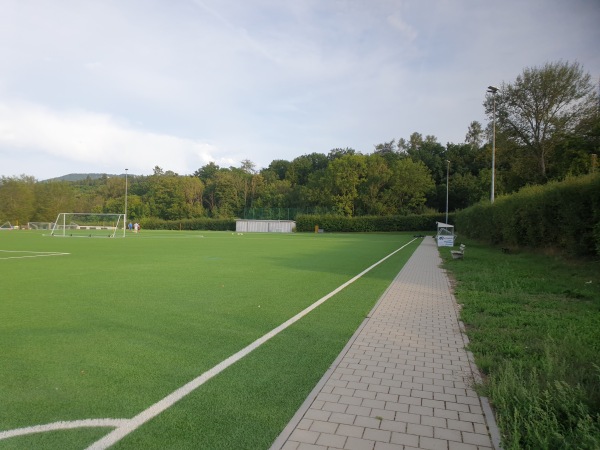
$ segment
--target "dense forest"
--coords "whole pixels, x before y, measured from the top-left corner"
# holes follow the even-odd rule
[[[447,203],[451,212],[490,198],[492,175],[492,150],[495,149],[495,196],[517,191],[522,187],[589,173],[596,170],[600,139],[599,95],[591,78],[578,63],[559,62],[526,69],[511,83],[504,83],[485,97],[483,104],[489,121],[485,127],[475,120],[467,127],[464,143],[441,145],[435,136],[422,136],[418,131],[408,137],[376,144],[370,154],[364,154],[351,148],[336,148],[324,153],[312,152],[290,160],[273,160],[268,167],[257,170],[252,160],[242,161],[239,167],[221,167],[211,162],[190,174],[180,174],[155,166],[152,176],[127,176],[127,214],[132,220],[151,217],[169,220],[199,217],[221,218],[242,217],[262,218],[265,211],[285,210],[292,219],[296,213],[326,212],[348,216],[375,215],[382,216],[444,211]],[[61,212],[123,212],[125,205],[126,175],[100,177],[74,181],[39,181],[28,175],[16,177],[0,176],[0,220],[22,225],[30,221],[51,222]]]

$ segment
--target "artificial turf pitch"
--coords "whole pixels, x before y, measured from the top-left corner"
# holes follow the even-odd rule
[[[12,230],[0,234],[0,432],[62,421],[93,419],[129,419],[234,354],[414,238],[409,234],[239,234],[228,232],[185,232],[147,231],[122,238],[61,238],[47,236],[42,232]],[[386,260],[287,329],[115,444],[113,448],[196,448],[265,449],[270,446],[416,248],[419,239]],[[113,429],[86,427],[32,434],[0,440],[0,448],[86,448]]]

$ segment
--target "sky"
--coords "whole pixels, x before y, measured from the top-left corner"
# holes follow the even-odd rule
[[[596,82],[600,79],[600,0],[51,0],[0,0],[0,176],[28,175],[43,180],[72,173],[151,174],[156,166],[187,176],[212,161],[221,167],[240,167],[243,160],[250,160],[258,171],[277,159],[289,160],[315,152],[327,154],[334,148],[352,148],[364,154],[372,153],[376,144],[409,137],[413,132],[435,136],[440,144],[462,143],[472,120],[487,125],[483,107],[487,86],[513,82],[524,69],[560,61],[580,63]]]

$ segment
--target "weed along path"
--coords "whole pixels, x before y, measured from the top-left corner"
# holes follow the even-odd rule
[[[89,450],[96,450],[109,448],[150,420],[163,412],[227,368],[234,364],[295,323],[347,287],[355,282],[376,267],[414,242],[416,237],[400,247],[361,272],[312,304],[288,320],[239,351],[165,397],[130,419],[125,418],[115,419],[88,419],[72,421],[56,422],[44,425],[39,425],[0,432],[0,440],[36,433],[40,433],[61,430],[96,427],[115,428],[111,432],[88,447]]]

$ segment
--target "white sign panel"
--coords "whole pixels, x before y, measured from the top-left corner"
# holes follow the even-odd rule
[[[454,245],[454,236],[452,235],[438,235],[437,238],[437,243],[438,247],[453,247]]]

